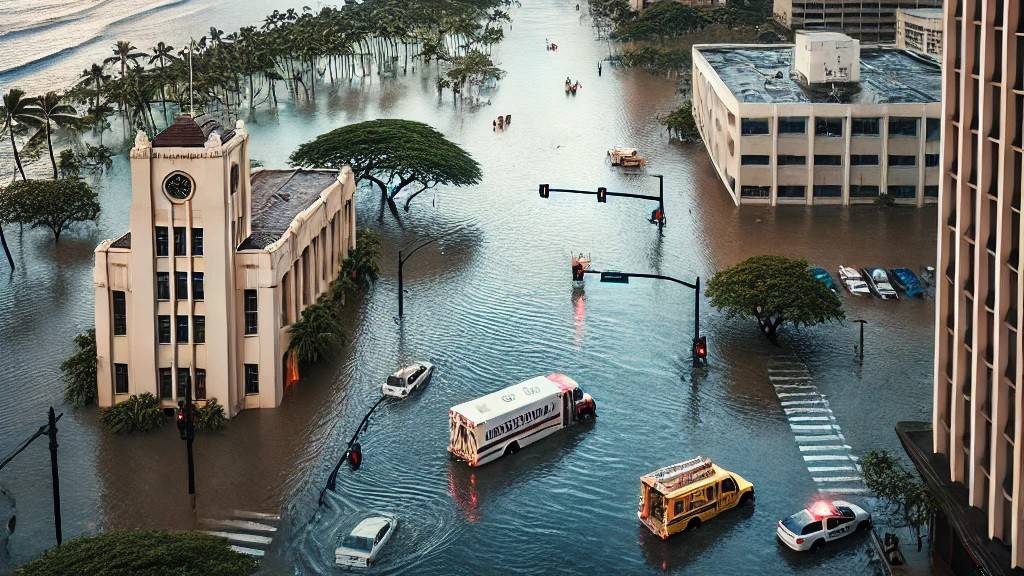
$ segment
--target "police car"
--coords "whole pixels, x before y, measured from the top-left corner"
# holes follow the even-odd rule
[[[863,509],[849,502],[840,500],[830,501],[823,500],[815,503],[805,509],[778,522],[777,529],[777,538],[794,551],[817,551],[827,543],[847,536],[857,531],[869,528],[871,524],[870,514]]]

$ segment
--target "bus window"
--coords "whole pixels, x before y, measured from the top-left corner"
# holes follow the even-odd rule
[[[710,502],[714,500],[715,494],[714,485],[712,484],[707,487],[705,491],[705,497],[706,501]]]
[[[722,481],[721,490],[724,493],[728,493],[733,492],[737,490],[737,486],[735,482],[731,477],[727,477]]]
[[[674,515],[677,516],[681,515],[684,511],[685,502],[681,499],[674,502]]]

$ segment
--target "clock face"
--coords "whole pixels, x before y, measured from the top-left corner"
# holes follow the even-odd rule
[[[193,193],[193,183],[190,177],[185,174],[180,172],[176,172],[167,177],[164,181],[164,192],[171,198],[175,200],[185,200]]]

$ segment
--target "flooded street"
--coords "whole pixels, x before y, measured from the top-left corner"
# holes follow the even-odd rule
[[[492,57],[508,74],[477,108],[436,95],[434,64],[403,77],[369,76],[318,88],[316,102],[283,101],[277,115],[261,108],[249,119],[251,157],[270,167],[282,167],[295,147],[337,126],[382,116],[426,121],[474,155],[485,174],[480,186],[423,193],[397,222],[389,213],[378,223],[379,198],[366,190],[357,194],[358,226],[379,229],[384,243],[381,280],[348,309],[349,342],[334,360],[307,371],[279,409],[243,411],[223,433],[201,434],[196,442],[198,518],[227,517],[234,509],[282,514],[281,526],[264,566],[267,573],[331,574],[339,539],[368,511],[395,511],[401,523],[373,574],[540,573],[704,574],[715,572],[771,574],[872,573],[866,539],[859,534],[814,556],[793,554],[775,542],[775,522],[805,506],[818,491],[768,371],[773,362],[801,362],[828,403],[852,454],[885,448],[903,454],[893,429],[897,420],[928,420],[930,412],[934,309],[931,300],[888,302],[842,295],[848,319],[867,319],[865,359],[856,361],[857,325],[851,322],[784,334],[781,349],[768,344],[751,321],[729,320],[702,301],[701,331],[708,336],[710,367],[696,372],[690,365],[694,292],[676,284],[637,279],[626,285],[602,284],[590,276],[583,295],[572,292],[569,253],[590,253],[597,268],[670,275],[690,282],[756,253],[802,257],[834,273],[838,265],[919,267],[934,260],[935,208],[734,207],[701,145],[671,144],[657,119],[680,104],[676,82],[641,72],[596,65],[610,50],[570,2],[542,0],[512,10],[513,27]],[[120,527],[191,528],[195,523],[185,491],[185,450],[172,423],[150,436],[116,437],[102,430],[97,410],[63,407],[59,364],[72,350],[72,337],[93,324],[92,250],[100,240],[119,236],[127,228],[131,178],[123,154],[98,186],[104,210],[98,223],[63,236],[57,251],[48,232],[5,227],[19,270],[0,273],[0,453],[8,452],[43,423],[48,405],[61,406],[60,458],[65,538]],[[598,417],[477,470],[448,458],[448,407],[553,370],[571,375],[598,402]],[[705,455],[755,484],[757,505],[724,513],[698,530],[662,542],[642,527],[635,516],[640,474],[697,455]],[[49,464],[45,442],[36,442],[0,475],[19,503],[18,529],[10,543],[15,562],[25,562],[52,545]],[[378,399],[381,381],[402,363],[427,359],[439,367],[430,384],[408,400],[384,403],[362,438],[364,461],[357,473],[342,467],[337,490],[318,511],[317,496],[364,413]],[[537,185],[658,194],[655,174],[664,174],[668,225],[662,236],[646,219],[654,204],[617,197],[599,205],[592,196],[562,195],[539,199]],[[626,174],[608,165],[604,153],[614,145],[635,146],[651,160],[644,174]],[[444,235],[405,263],[405,319],[397,323],[397,252],[401,247]],[[566,75],[583,83],[575,98],[562,93]],[[511,113],[511,128],[492,132],[491,119]],[[545,51],[545,38],[559,44],[558,52]]]

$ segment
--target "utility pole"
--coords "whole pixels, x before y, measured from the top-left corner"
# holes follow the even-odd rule
[[[176,424],[179,430],[179,437],[186,442],[187,470],[187,487],[191,508],[194,512],[196,508],[195,485],[195,476],[193,450],[193,442],[195,434],[194,421],[194,407],[192,402],[191,385],[191,377],[186,381],[185,390],[185,398],[184,402],[179,401],[179,405]]]
[[[57,419],[52,405],[48,412],[48,419],[47,434],[49,438],[49,446],[51,466],[52,486],[55,532],[57,545],[60,546],[62,542],[62,527],[59,478],[57,455],[58,444],[57,439],[57,428],[56,423]]]
[[[863,363],[864,355],[864,327],[867,321],[862,319],[857,319],[852,321],[860,324],[859,337],[859,346],[858,350],[859,360]]]

